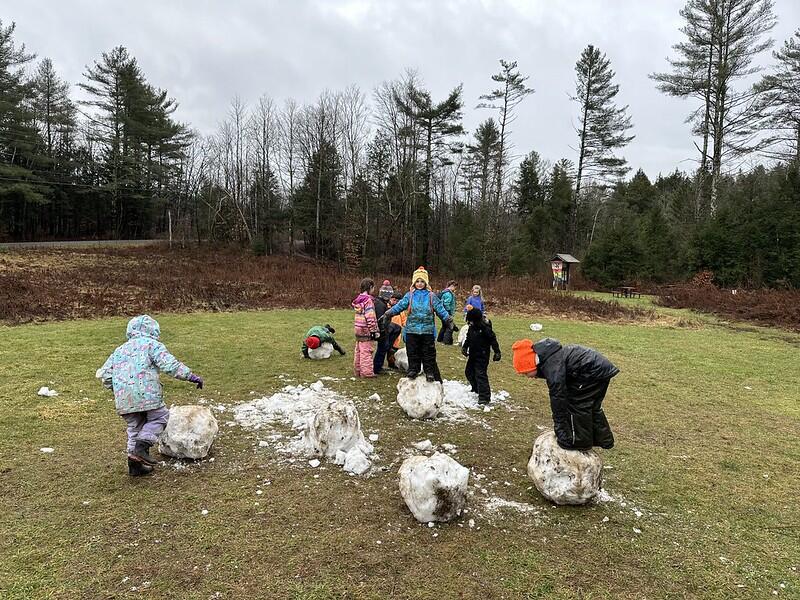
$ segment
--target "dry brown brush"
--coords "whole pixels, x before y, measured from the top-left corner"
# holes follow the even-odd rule
[[[284,257],[258,257],[230,249],[196,248],[170,250],[163,247],[30,250],[0,254],[0,321],[11,324],[37,321],[139,314],[145,312],[221,311],[278,308],[344,308],[350,305],[363,274],[341,270],[334,265]],[[652,317],[652,311],[542,289],[546,282],[530,278],[503,277],[487,281],[463,281],[458,297],[462,304],[473,282],[483,284],[490,311],[512,310],[540,314],[572,315],[579,318],[620,320]],[[373,274],[377,285],[388,277],[399,290],[410,284],[410,273],[399,275]],[[433,288],[445,286],[447,276],[434,274]]]

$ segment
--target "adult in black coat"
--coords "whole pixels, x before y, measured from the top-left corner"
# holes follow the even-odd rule
[[[481,310],[470,306],[466,314],[468,329],[466,339],[462,347],[462,353],[468,358],[465,370],[465,375],[471,386],[473,392],[477,393],[479,398],[479,404],[484,405],[489,404],[491,396],[491,390],[488,375],[488,370],[490,350],[494,351],[494,360],[498,362],[501,358],[500,348],[490,321],[485,318]]]
[[[555,432],[560,447],[571,450],[587,450],[596,445],[609,450],[614,444],[613,433],[601,406],[611,379],[619,373],[619,369],[604,356],[593,349],[578,345],[562,346],[558,339],[546,338],[530,345],[530,339],[514,343],[514,364],[517,371],[532,377],[544,378],[548,385]],[[534,370],[530,370],[531,363],[535,364]]]

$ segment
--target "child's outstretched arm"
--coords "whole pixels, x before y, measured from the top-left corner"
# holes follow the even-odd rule
[[[113,389],[113,352],[105,362],[101,368],[96,371],[96,378],[100,379],[103,386],[109,389]]]
[[[153,363],[160,371],[180,380],[189,380],[192,373],[190,368],[175,358],[161,342],[155,342],[150,349],[150,357]]]
[[[437,296],[432,294],[433,302],[433,307],[438,316],[440,317],[443,322],[447,322],[448,320],[452,320],[452,316],[450,314],[444,306],[441,300]]]

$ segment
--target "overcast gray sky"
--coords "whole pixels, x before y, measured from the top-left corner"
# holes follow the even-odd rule
[[[511,135],[517,154],[538,150],[545,159],[573,158],[575,107],[567,98],[574,90],[574,65],[582,49],[590,42],[606,52],[617,74],[620,104],[629,104],[636,138],[624,152],[634,170],[641,167],[652,177],[678,168],[689,169],[695,155],[685,118],[691,103],[666,97],[656,91],[647,74],[666,69],[671,46],[681,39],[679,11],[685,0],[288,0],[283,1],[215,0],[26,0],[0,9],[0,20],[17,22],[16,39],[38,55],[51,57],[59,73],[73,84],[81,80],[86,67],[115,45],[124,45],[137,58],[151,84],[167,89],[180,103],[177,116],[203,133],[212,132],[223,117],[234,94],[251,104],[265,93],[280,103],[287,97],[311,103],[323,89],[341,89],[356,83],[369,97],[379,82],[397,77],[407,68],[416,68],[437,101],[458,83],[464,83],[465,125],[471,131],[490,112],[474,109],[479,95],[491,89],[490,76],[498,70],[498,58],[514,59],[537,92],[522,103]],[[779,46],[800,26],[800,1],[774,0],[779,23],[771,34]],[[772,61],[766,52],[762,62]]]

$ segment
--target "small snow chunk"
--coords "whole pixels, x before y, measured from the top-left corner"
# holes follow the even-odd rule
[[[429,522],[428,523],[428,527],[431,528],[435,527],[435,522],[431,521]]]
[[[427,439],[416,443],[415,442],[414,447],[418,450],[423,451],[429,451],[434,447],[430,439]]]
[[[753,388],[750,386],[744,386],[744,389],[748,390],[752,390]]]
[[[316,459],[313,459],[309,461],[309,465],[314,468],[316,468],[320,466],[320,460]]]
[[[91,503],[88,501],[84,501],[81,503],[85,506],[89,505]]]
[[[375,393],[370,396],[369,397],[368,399],[372,401],[380,401],[381,399],[380,395],[377,393]]]
[[[615,500],[612,495],[608,493],[605,489],[601,488],[595,497],[595,500],[599,502],[612,502]]]
[[[256,490],[256,495],[262,495],[263,493],[263,491],[259,489],[260,490]]]
[[[643,512],[637,509],[638,510],[634,510],[634,513],[637,518],[639,518],[643,516]]]
[[[377,442],[379,438],[379,435],[377,434],[370,434],[368,437],[371,442]]]
[[[449,452],[454,452],[458,449],[457,448],[454,444],[450,443],[445,443],[441,445],[443,449]]]
[[[641,534],[642,532],[642,530],[634,527],[633,530],[634,533],[637,534]]]
[[[270,444],[266,441],[262,440],[258,442],[259,447],[266,447]]]
[[[347,452],[344,463],[343,468],[346,472],[360,475],[368,471],[372,464],[362,451],[358,446],[354,446]]]
[[[468,524],[470,528],[474,528],[475,526],[475,520],[470,518]]]
[[[206,515],[208,515],[209,511],[206,509],[202,509],[201,514],[205,516]]]
[[[43,447],[39,450],[43,453],[53,453],[54,451],[54,449],[50,447]]]
[[[543,328],[542,324],[538,323],[531,323],[529,327],[530,327],[530,330],[534,332],[538,332],[542,330]]]
[[[602,520],[603,523],[609,522],[609,520],[610,520],[608,516],[605,516]]]
[[[53,390],[46,386],[43,386],[38,390],[37,394],[40,396],[49,397],[53,397],[58,396],[58,392],[54,390]]]
[[[321,392],[325,389],[324,386],[323,382],[318,380],[309,386],[312,391],[317,392]]]

